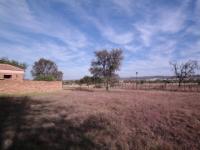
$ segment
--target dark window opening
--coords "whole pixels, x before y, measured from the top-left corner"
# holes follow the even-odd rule
[[[12,78],[12,75],[4,75],[4,79],[8,79]]]

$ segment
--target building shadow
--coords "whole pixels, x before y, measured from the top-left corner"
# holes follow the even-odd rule
[[[52,107],[52,102],[43,100],[34,100],[29,97],[0,97],[0,149],[5,150],[49,150],[84,149],[98,149],[107,148],[111,141],[107,140],[103,135],[106,135],[107,139],[116,138],[113,134],[118,132],[113,130],[112,132],[113,128],[108,120],[103,119],[99,119],[99,116],[95,116],[89,117],[81,123],[75,120],[67,120],[64,118],[68,115],[67,112],[67,107],[60,108]],[[56,115],[63,109],[67,113],[64,115]],[[96,136],[99,136],[97,141],[94,140]],[[108,127],[112,131],[107,131]],[[57,117],[51,117],[52,115]]]
[[[21,98],[8,97],[2,96],[4,97],[0,97],[0,143],[0,148],[3,149],[7,149],[12,145],[18,131],[23,121],[23,117],[26,113],[27,107],[26,109],[28,102],[29,102],[28,97],[19,97]]]

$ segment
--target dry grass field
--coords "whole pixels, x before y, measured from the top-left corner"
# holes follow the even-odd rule
[[[64,149],[77,150],[81,149],[90,150],[100,149],[105,150],[167,150],[178,149],[196,150],[200,149],[200,93],[193,93],[154,91],[114,90],[109,92],[101,91],[71,91],[65,90],[61,92],[35,96],[19,97],[11,97],[4,96],[0,97],[0,145],[2,150],[66,150]]]

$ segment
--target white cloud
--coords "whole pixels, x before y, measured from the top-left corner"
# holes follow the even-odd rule
[[[104,37],[109,41],[113,43],[121,45],[123,44],[127,44],[131,42],[132,42],[134,37],[133,32],[129,31],[124,31],[122,32],[115,30],[115,27],[109,25],[109,22],[105,21],[106,19],[102,21],[98,17],[95,17],[87,12],[87,10],[82,7],[81,3],[72,2],[64,1],[61,0],[64,4],[69,5],[71,6],[69,7],[74,8],[71,10],[74,10],[77,15],[80,15],[81,13],[81,18],[83,18],[87,20],[91,23],[95,25],[95,27],[99,30],[103,37]],[[118,2],[114,1],[112,1],[120,5],[120,3],[122,4],[122,2]],[[127,0],[123,3],[126,3],[128,4],[129,0]],[[124,9],[125,7],[126,4],[124,5]]]
[[[153,9],[146,6],[151,3],[138,2],[129,0],[113,0],[109,2],[104,1],[106,4],[92,6],[93,2],[89,1],[70,1],[60,0],[63,4],[62,10],[52,10],[45,0],[41,2],[45,5],[38,5],[34,0],[29,3],[24,0],[17,1],[7,0],[2,0],[0,3],[0,37],[12,43],[10,44],[2,43],[0,49],[0,56],[4,56],[32,63],[41,57],[45,57],[53,60],[57,62],[59,67],[64,71],[66,78],[78,78],[88,73],[90,62],[93,56],[91,51],[106,48],[110,49],[117,47],[124,49],[125,57],[129,59],[124,61],[120,75],[129,75],[134,74],[137,70],[141,75],[158,74],[166,74],[170,72],[169,65],[169,61],[173,59],[176,54],[180,52],[176,48],[184,39],[181,39],[182,34],[177,36],[176,34],[183,29],[185,29],[188,16],[187,9],[188,1],[183,1],[181,6],[170,7],[161,5],[160,8]],[[196,0],[196,4],[194,12],[194,17],[191,17],[196,24],[189,29],[188,27],[187,33],[183,33],[184,38],[191,33],[196,36],[200,35],[199,33],[200,0]],[[176,59],[196,58],[200,58],[199,51],[200,44],[192,46],[188,46],[188,49],[181,51],[181,58]],[[79,29],[79,24],[72,22],[66,17],[68,12],[70,15],[74,15],[74,20],[82,22],[81,28]],[[127,21],[127,26],[122,26],[116,22],[124,15],[123,21]],[[80,31],[87,26],[86,29],[91,27],[93,29],[86,34],[82,31]],[[140,14],[135,18],[129,15]],[[115,14],[110,14],[106,12],[112,12]],[[107,4],[114,4],[109,7]],[[35,4],[30,6],[30,3]],[[62,15],[57,15],[62,12]],[[102,36],[96,37],[100,34]],[[194,42],[188,43],[190,45]],[[129,28],[133,25],[132,29]],[[59,2],[56,0],[53,2]],[[128,60],[133,58],[133,60]]]
[[[179,31],[183,28],[185,24],[184,24],[186,20],[186,15],[184,11],[184,8],[181,8],[177,9],[173,10],[175,9],[164,10],[163,13],[162,11],[160,17],[157,19],[159,20],[156,25],[156,27],[157,27],[159,31],[163,32],[167,32],[174,33]]]
[[[132,33],[131,31],[125,32],[119,32],[112,27],[106,24],[102,24],[99,20],[91,16],[87,16],[87,17],[99,30],[102,35],[109,41],[113,43],[121,45],[126,44],[127,44],[133,41],[134,37],[133,31]]]
[[[177,45],[177,41],[175,40],[168,39],[167,41],[164,37],[163,42],[162,40],[158,43],[152,47],[152,53],[157,53],[161,54],[168,55],[172,54],[175,50]]]
[[[112,0],[112,1],[116,6],[122,10],[123,11],[128,13],[126,14],[131,14],[133,12],[132,8],[133,10],[132,6],[134,2],[134,0]]]
[[[184,59],[191,59],[198,60],[199,62],[200,54],[200,40],[196,42],[192,45],[189,45],[185,47],[186,48],[182,50],[180,54],[183,60]]]
[[[156,32],[157,28],[156,30],[155,27],[149,24],[137,24],[133,26],[135,27],[138,32],[139,30],[140,36],[140,37],[144,43],[145,46],[149,46],[151,43],[152,37],[157,31]]]
[[[73,26],[65,20],[60,19],[56,21],[57,16],[53,15],[48,15],[45,8],[38,10],[38,8],[30,8],[27,2],[24,0],[17,1],[13,0],[7,1],[0,1],[0,37],[12,42],[12,44],[1,43],[0,52],[0,57],[6,57],[28,63],[29,67],[27,71],[30,71],[33,63],[35,61],[42,57],[50,59],[55,61],[65,74],[70,77],[78,78],[85,74],[78,71],[85,69],[86,73],[88,68],[83,67],[84,63],[86,67],[89,63],[90,57],[81,49],[87,47],[90,43],[84,33],[79,30]],[[39,34],[49,38],[53,38],[61,40],[64,44],[61,45],[55,42],[48,42],[47,43],[48,39],[41,41],[35,37],[34,38],[35,34]],[[68,70],[72,67],[68,66],[72,66],[78,69],[72,72]],[[27,72],[27,77],[30,78],[31,77],[30,72]],[[39,15],[35,16],[35,12],[39,13]],[[25,34],[27,32],[30,34]]]
[[[0,3],[0,17],[1,15],[0,21],[8,23],[11,23],[18,26],[22,26],[28,28],[30,28],[35,29],[34,24],[36,24],[35,20],[34,22],[34,17],[28,6],[28,5],[25,0],[16,1],[14,0],[2,0]]]
[[[122,44],[120,45],[125,44],[127,44],[131,42],[132,42],[133,38],[133,33],[129,32],[120,33],[116,32],[113,28],[109,27],[100,27],[100,29],[105,37],[110,41],[116,44]]]
[[[87,54],[84,51],[76,52],[69,51],[68,48],[54,43],[32,43],[28,46],[22,45],[13,45],[5,44],[1,45],[0,53],[0,57],[8,57],[8,58],[28,63],[28,69],[26,74],[26,78],[31,78],[30,71],[34,62],[41,58],[51,59],[52,60],[56,62],[60,70],[64,72],[64,77],[69,79],[70,78],[79,78],[88,73],[88,69],[90,64],[91,56]]]
[[[196,2],[195,15],[196,15],[198,19],[200,19],[200,0],[196,0]],[[200,22],[200,20],[197,20],[198,21]]]
[[[196,0],[195,6],[194,8],[193,17],[192,15],[190,19],[193,20],[194,24],[192,25],[188,28],[187,27],[186,33],[196,35],[194,36],[199,36],[200,38],[200,0]]]
[[[156,54],[152,53],[147,58],[141,59],[131,60],[127,62],[127,63],[123,65],[121,71],[120,70],[120,75],[124,77],[127,77],[128,74],[129,78],[131,76],[135,76],[135,72],[138,72],[140,76],[157,75],[170,75],[170,67],[169,63],[171,59],[172,59],[170,55],[167,56],[165,55]]]
[[[177,8],[167,8],[169,9],[163,8],[159,8],[151,11],[156,12],[151,14],[155,15],[153,16],[152,16],[148,14],[145,19],[145,20],[133,24],[134,28],[140,33],[140,37],[143,41],[143,42],[146,46],[150,46],[152,44],[152,40],[155,40],[155,37],[159,34],[164,33],[171,34],[176,33],[182,29],[184,28],[186,19],[187,17],[185,12],[188,5],[188,1],[184,1],[182,4],[182,5]],[[156,13],[156,18],[155,16]]]
[[[130,52],[138,52],[144,47],[140,45],[138,46],[134,44],[127,44],[123,46],[125,50],[128,50]]]
[[[0,6],[0,14],[1,16],[0,21],[5,22],[7,22],[19,28],[21,27],[21,30],[26,31],[30,31],[28,32],[43,34],[51,37],[55,37],[61,40],[71,47],[80,48],[87,46],[89,43],[87,38],[83,33],[73,26],[68,23],[64,22],[61,21],[63,20],[55,21],[56,16],[48,16],[47,18],[47,14],[44,10],[37,13],[40,13],[40,16],[34,16],[34,11],[38,11],[39,10],[30,9],[26,1],[24,0],[19,1],[11,0],[8,1],[1,1]],[[1,30],[5,31],[5,26],[1,25]]]

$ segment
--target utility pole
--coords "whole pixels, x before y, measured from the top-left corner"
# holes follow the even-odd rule
[[[137,88],[137,78],[138,72],[136,72],[136,90]]]

